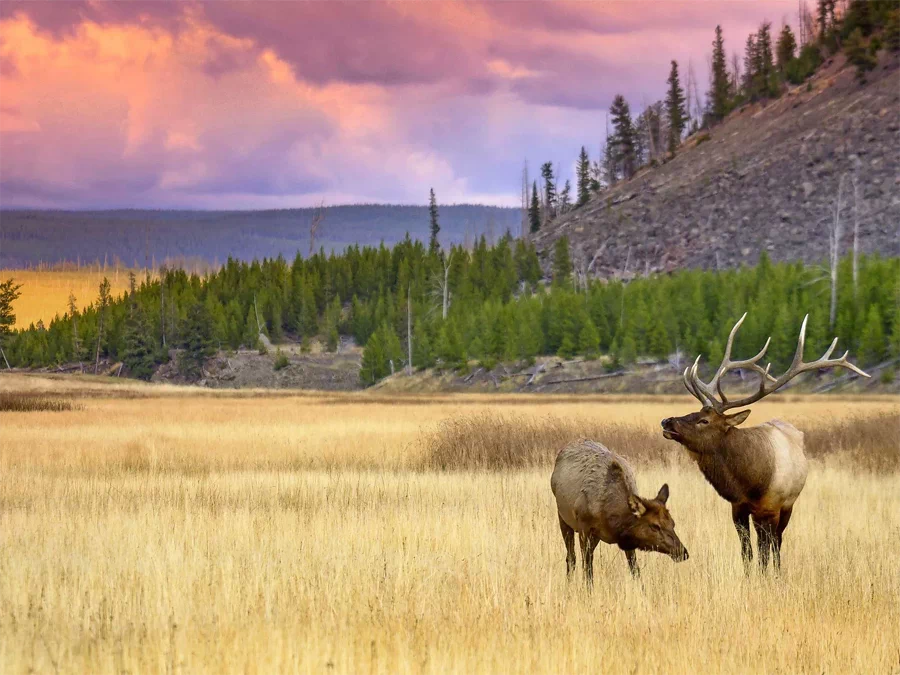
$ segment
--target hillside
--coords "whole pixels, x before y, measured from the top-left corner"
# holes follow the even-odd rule
[[[224,262],[229,256],[244,260],[282,255],[291,260],[298,250],[307,254],[309,226],[315,209],[287,209],[262,211],[162,211],[140,210],[99,211],[64,211],[0,210],[0,268],[25,267],[43,262],[121,260],[124,264],[140,267],[169,259],[197,259],[209,262]],[[345,205],[329,207],[316,237],[316,248],[341,249],[353,243],[375,245],[382,241],[389,245],[402,240],[407,232],[413,237],[427,242],[429,234],[428,206],[376,205]],[[482,234],[499,236],[508,229],[518,234],[521,218],[519,209],[474,205],[440,205],[441,240],[446,245],[463,242],[467,233],[472,237]]]
[[[828,253],[828,231],[834,215],[839,187],[843,177],[843,252],[851,245],[853,232],[853,176],[857,174],[860,195],[859,238],[862,252],[900,255],[900,164],[897,145],[900,126],[900,79],[897,56],[886,56],[862,86],[855,79],[855,72],[840,56],[825,64],[808,84],[795,88],[766,106],[753,104],[734,112],[722,125],[689,138],[672,159],[657,168],[645,168],[632,178],[593,198],[588,204],[555,220],[534,239],[547,265],[553,243],[564,234],[569,237],[575,256],[583,258],[597,277],[621,275],[627,263],[629,273],[665,271],[683,267],[731,267],[755,262],[763,249],[775,260],[821,261]]]

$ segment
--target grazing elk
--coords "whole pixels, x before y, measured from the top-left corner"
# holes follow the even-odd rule
[[[821,359],[808,363],[802,362],[808,314],[803,321],[794,357],[789,369],[777,379],[770,375],[771,363],[764,368],[758,364],[768,349],[771,337],[756,356],[744,361],[730,361],[734,337],[745,318],[746,312],[732,329],[726,345],[723,361],[710,382],[705,383],[698,377],[697,370],[700,357],[683,374],[685,387],[702,405],[702,410],[682,417],[667,418],[661,421],[664,437],[676,441],[685,447],[707,480],[721,497],[731,503],[733,521],[739,535],[746,572],[752,559],[749,523],[751,515],[756,530],[760,569],[766,570],[771,548],[775,570],[780,570],[782,538],[791,516],[793,506],[804,486],[807,475],[803,433],[788,423],[776,419],[755,427],[738,428],[749,417],[750,409],[726,416],[726,411],[751,404],[778,390],[799,374],[814,370],[839,367],[848,369],[865,377],[870,376],[847,360],[848,351],[839,359],[829,359],[837,344],[836,337]],[[723,390],[722,379],[727,372],[738,369],[751,370],[761,376],[757,392],[739,400],[729,401]]]
[[[593,553],[599,542],[618,545],[624,552],[632,575],[637,576],[639,572],[635,550],[660,551],[678,561],[687,560],[688,552],[675,533],[673,520],[666,507],[670,489],[664,484],[654,499],[644,499],[637,495],[633,473],[626,461],[600,444],[587,440],[579,440],[559,451],[551,479],[551,488],[557,503],[560,528],[566,548],[567,578],[571,577],[576,563],[574,543],[575,531],[579,533],[582,561],[587,585],[591,586],[593,577]]]

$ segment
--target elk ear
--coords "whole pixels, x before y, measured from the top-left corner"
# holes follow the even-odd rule
[[[663,484],[658,493],[655,500],[665,505],[669,497],[669,488],[667,484]]]
[[[646,508],[641,499],[636,495],[629,495],[628,500],[628,504],[632,514],[639,518],[646,513]]]
[[[726,415],[725,420],[729,427],[733,427],[737,426],[742,423],[747,419],[750,414],[751,410],[745,410],[740,412],[733,415]]]

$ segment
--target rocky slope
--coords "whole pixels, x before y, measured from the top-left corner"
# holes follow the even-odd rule
[[[900,72],[897,55],[885,55],[866,83],[860,85],[841,55],[825,65],[810,81],[764,106],[755,103],[733,113],[722,125],[688,139],[674,157],[659,167],[647,168],[547,226],[535,240],[548,267],[554,241],[567,234],[575,257],[585,261],[591,275],[603,277],[673,270],[680,267],[728,267],[754,263],[764,249],[776,260],[822,261],[828,254],[828,233],[842,182],[843,251],[848,250],[853,232],[855,176],[859,192],[859,236],[862,251],[900,256]]]

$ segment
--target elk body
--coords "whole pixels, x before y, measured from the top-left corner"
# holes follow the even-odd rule
[[[742,428],[738,426],[748,418],[750,409],[727,416],[726,411],[751,404],[774,392],[801,373],[825,368],[842,367],[869,378],[866,373],[847,361],[847,352],[839,359],[829,359],[837,343],[837,337],[823,356],[814,362],[803,363],[803,355],[807,317],[803,322],[791,367],[778,379],[770,375],[771,363],[764,368],[757,363],[764,357],[770,342],[752,359],[731,362],[732,341],[747,314],[743,315],[729,335],[722,363],[709,383],[700,380],[697,373],[699,358],[684,373],[684,383],[689,392],[700,401],[703,409],[689,415],[664,419],[661,424],[665,438],[677,441],[686,449],[707,480],[721,497],[731,503],[733,521],[740,539],[742,555],[747,571],[753,556],[749,530],[751,516],[756,530],[760,568],[766,570],[771,550],[774,568],[780,569],[783,534],[790,520],[793,507],[805,484],[808,469],[804,449],[804,434],[788,423],[776,420],[754,427]],[[751,370],[760,375],[759,389],[753,394],[740,400],[729,401],[722,388],[722,376],[735,369]]]
[[[655,498],[645,499],[638,496],[632,470],[626,461],[600,444],[587,440],[580,440],[565,447],[558,453],[551,479],[551,488],[556,500],[560,527],[566,549],[567,577],[571,576],[576,564],[574,535],[578,532],[586,583],[591,586],[593,574],[593,553],[599,542],[617,545],[624,551],[631,573],[636,576],[639,572],[635,550],[658,551],[679,561],[688,559],[688,552],[674,531],[674,522],[666,507],[669,491],[667,484],[662,486]]]

